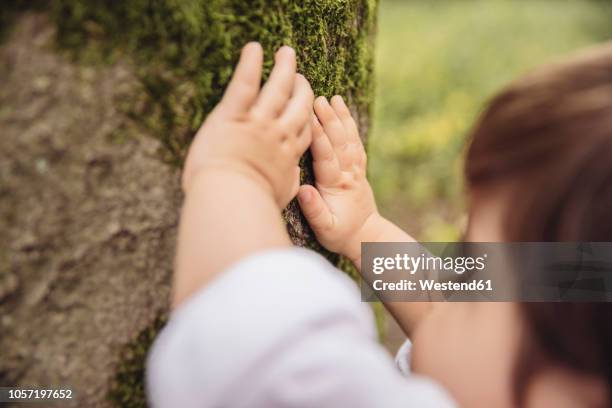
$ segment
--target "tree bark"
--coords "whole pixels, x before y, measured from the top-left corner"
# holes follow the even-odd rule
[[[300,70],[311,82],[317,95],[345,95],[359,122],[362,138],[367,134],[372,93],[372,63],[376,0],[240,0],[143,0],[126,2],[73,0],[56,0],[48,2],[14,2],[0,5],[2,25],[11,24],[4,32],[0,52],[0,136],[0,386],[71,387],[76,397],[57,406],[146,407],[143,384],[144,359],[152,340],[166,318],[172,261],[181,196],[179,180],[180,168],[188,144],[199,124],[221,96],[242,45],[253,39],[261,42],[266,50],[266,75],[270,71],[272,52],[283,43],[296,47]],[[324,251],[317,243],[294,202],[283,212],[294,243],[317,250],[351,274],[355,272],[347,261]],[[309,154],[303,158],[303,183],[313,183]]]

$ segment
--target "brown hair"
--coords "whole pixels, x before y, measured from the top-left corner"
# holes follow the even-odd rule
[[[465,171],[467,185],[470,191],[492,191],[497,186],[507,186],[510,198],[503,216],[504,240],[529,242],[556,241],[612,241],[612,42],[537,71],[516,82],[500,93],[492,100],[475,127],[467,153]],[[516,370],[515,393],[518,404],[523,404],[526,388],[534,374],[549,363],[603,379],[608,387],[608,405],[612,405],[612,303],[525,303],[520,305],[523,317],[531,339],[525,342]]]

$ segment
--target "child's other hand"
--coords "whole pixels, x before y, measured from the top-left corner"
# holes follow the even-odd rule
[[[358,133],[358,128],[341,96],[334,96],[331,100],[331,106],[325,97],[319,97],[315,100],[314,107],[317,118],[313,118],[313,132],[311,149],[317,189],[309,185],[301,186],[298,195],[299,203],[306,218],[321,244],[330,250],[347,256],[354,261],[359,258],[361,241],[372,237],[371,231],[376,228],[380,218],[376,206],[372,190],[366,178],[366,154]]]
[[[279,49],[275,56],[275,65],[266,84],[261,88],[263,50],[259,43],[249,43],[243,48],[239,63],[221,101],[206,119],[197,134],[188,154],[183,174],[183,188],[187,192],[199,172],[214,170],[240,172],[258,182],[272,194],[279,207],[285,207],[297,193],[299,186],[299,159],[311,143],[311,131],[313,92],[308,81],[301,75],[296,73],[296,59],[294,49],[285,46]]]

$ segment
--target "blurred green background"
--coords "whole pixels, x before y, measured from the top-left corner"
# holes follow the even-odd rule
[[[571,51],[612,37],[612,2],[587,0],[465,0],[403,1],[381,0],[378,28],[376,69],[377,90],[373,128],[369,141],[369,173],[381,212],[421,240],[448,241],[460,238],[465,220],[462,193],[462,154],[465,139],[475,119],[490,96],[507,82],[534,67]]]

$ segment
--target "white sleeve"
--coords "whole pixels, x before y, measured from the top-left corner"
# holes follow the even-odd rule
[[[401,373],[405,376],[411,376],[411,367],[410,365],[412,348],[412,344],[410,340],[406,339],[402,345],[398,350],[395,357],[395,362],[396,366]]]
[[[403,378],[394,366],[392,360],[376,342],[372,313],[367,304],[362,303],[354,283],[316,253],[301,248],[268,252],[252,256],[233,266],[214,282],[187,301],[173,315],[158,337],[149,356],[147,367],[147,389],[150,402],[155,407],[262,407],[269,408],[292,407],[447,407],[454,406],[441,388],[432,382],[415,376]]]

